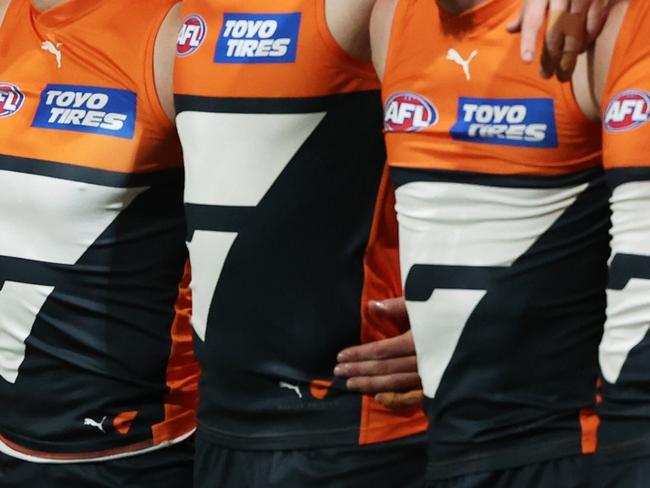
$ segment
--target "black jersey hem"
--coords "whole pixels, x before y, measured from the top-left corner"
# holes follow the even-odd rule
[[[180,94],[174,95],[176,114],[191,111],[213,113],[256,114],[299,114],[320,112],[329,110],[333,107],[342,103],[348,104],[353,99],[365,100],[369,97],[375,97],[379,95],[379,90],[365,90],[321,96],[310,97],[272,98],[265,97],[257,98],[214,97]]]
[[[249,435],[222,431],[211,426],[199,423],[196,436],[203,440],[224,447],[239,450],[295,450],[325,447],[337,447],[358,444],[359,428],[342,429],[326,431],[291,433],[283,433],[263,434],[253,433]]]
[[[604,180],[604,172],[601,168],[589,169],[574,173],[563,175],[531,175],[519,174],[505,175],[467,171],[400,167],[391,167],[391,179],[396,189],[406,184],[420,182],[440,182],[457,183],[509,188],[521,188],[538,189],[570,187],[592,182],[597,178]]]
[[[222,431],[213,427],[199,423],[196,434],[202,441],[214,444],[226,448],[245,451],[297,450],[336,447],[360,446],[365,447],[372,445],[398,445],[402,442],[409,442],[422,439],[426,434],[422,432],[378,443],[361,445],[359,441],[360,431],[359,427],[312,432],[260,434],[252,434],[248,435]]]
[[[604,463],[611,464],[625,460],[629,460],[644,457],[650,457],[650,433],[649,433],[634,439],[631,439],[615,443],[603,445],[599,445],[597,451],[596,456],[600,463]]]
[[[556,459],[581,455],[580,443],[575,437],[550,442],[544,442],[543,445],[523,448],[522,446],[516,446],[510,449],[475,455],[469,455],[465,458],[447,462],[428,462],[426,476],[427,481],[434,482],[480,472],[486,472],[517,468],[523,466],[544,462]]]
[[[160,448],[165,444],[175,444],[191,436],[195,426],[168,440],[161,443],[155,443],[151,434],[132,436],[122,436],[105,439],[80,442],[40,441],[13,433],[7,428],[0,426],[0,443],[21,456],[67,463],[100,460],[107,458],[119,458],[137,455],[144,451]]]

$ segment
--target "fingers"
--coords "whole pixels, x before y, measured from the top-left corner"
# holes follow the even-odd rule
[[[585,47],[587,47],[594,43],[596,39],[604,27],[608,12],[611,5],[611,0],[594,0],[588,10],[587,14]]]
[[[405,393],[380,393],[375,396],[375,400],[377,401],[386,407],[392,409],[397,409],[421,405],[423,401],[424,397],[422,390],[416,390]]]
[[[406,357],[376,361],[364,361],[338,364],[334,370],[335,376],[351,378],[365,376],[376,376],[389,375],[398,373],[417,372],[417,361],[415,355]]]
[[[389,392],[396,392],[407,391],[421,388],[420,376],[416,373],[399,373],[383,376],[365,376],[350,378],[347,382],[346,386],[350,390],[368,394],[373,394]]]
[[[399,336],[358,346],[351,347],[344,350],[338,354],[337,359],[338,363],[346,363],[373,360],[380,360],[415,355],[415,347],[411,331],[408,332]]]
[[[602,29],[612,0],[526,0],[519,16],[508,25],[508,31],[515,32],[521,27],[521,57],[526,62],[531,62],[534,58],[538,35],[545,18],[546,11],[549,10],[544,46],[541,59],[541,76],[548,79],[557,74],[559,81],[569,81],[576,66],[578,57],[595,39]]]
[[[549,9],[548,20],[544,43],[544,50],[542,56],[541,74],[543,78],[550,79],[555,73],[561,60],[565,36],[562,27],[565,16],[569,10],[570,6],[570,0],[550,0]]]
[[[587,11],[594,0],[551,0],[551,6],[545,42],[545,51],[542,61],[542,76],[548,78],[555,72],[560,81],[566,81],[570,80],[576,65],[579,54],[586,49],[585,38]]]
[[[544,21],[549,0],[528,0],[522,9],[521,18],[521,30],[520,53],[522,60],[527,63],[534,62],[538,36]]]
[[[509,33],[517,33],[521,31],[522,24],[523,20],[523,9],[524,8],[520,9],[516,17],[511,20],[507,25],[506,28]]]
[[[406,303],[403,297],[393,298],[380,301],[370,301],[368,304],[368,311],[372,317],[380,319],[385,319],[393,321],[395,325],[402,329],[408,328],[408,316],[406,307]]]
[[[566,16],[564,22],[563,31],[565,35],[562,55],[557,70],[557,76],[560,81],[569,81],[573,75],[579,54],[585,50],[585,23],[588,5],[591,0],[572,0],[570,10],[570,16]]]

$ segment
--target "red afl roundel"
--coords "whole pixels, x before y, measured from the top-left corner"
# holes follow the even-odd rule
[[[636,90],[629,90],[620,93],[615,96],[609,104],[605,112],[604,126],[607,131],[612,132],[629,131],[644,124],[650,119],[650,96],[647,92]]]
[[[435,124],[438,120],[438,112],[432,103],[424,97],[414,93],[398,93],[391,96],[387,101],[385,105],[384,125],[386,132],[413,132],[425,129]]]
[[[207,34],[207,24],[201,16],[195,14],[189,16],[184,20],[179,33],[177,43],[176,54],[181,57],[188,56],[197,51],[202,44]]]
[[[12,84],[0,82],[0,118],[5,118],[13,115],[19,111],[24,103],[25,97],[24,95],[18,87]]]

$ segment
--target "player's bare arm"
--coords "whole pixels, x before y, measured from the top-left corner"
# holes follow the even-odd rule
[[[378,0],[373,10],[370,22],[370,34],[372,61],[378,76],[383,79],[393,17],[397,4],[397,0]]]
[[[593,61],[593,79],[591,90],[593,92],[598,103],[599,112],[603,102],[605,88],[609,76],[610,68],[619,33],[631,0],[617,0],[612,6],[608,17],[601,34],[595,43]]]
[[[177,36],[181,21],[181,3],[177,3],[170,11],[162,24],[156,40],[154,55],[154,74],[158,97],[165,112],[172,123],[175,119],[175,114],[173,92],[173,69]]]

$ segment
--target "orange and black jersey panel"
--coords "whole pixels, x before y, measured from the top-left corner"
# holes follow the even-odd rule
[[[338,351],[373,335],[368,328],[377,327],[376,335],[391,333],[361,315],[362,303],[387,289],[399,293],[396,253],[385,255],[394,262],[385,276],[378,272],[369,285],[367,267],[381,264],[372,243],[391,239],[383,234],[370,242],[373,214],[377,199],[385,157],[381,131],[381,105],[378,81],[371,66],[350,57],[338,45],[327,27],[323,0],[263,0],[214,2],[191,0],[184,3],[184,22],[178,38],[175,84],[177,123],[185,154],[186,180],[185,199],[189,230],[188,239],[193,271],[195,349],[203,371],[198,419],[199,433],[213,442],[239,449],[293,449],[376,442],[423,431],[425,422],[421,413],[392,414],[345,388],[345,382],[332,377]],[[395,231],[388,222],[379,226]],[[381,191],[390,191],[385,181]]]
[[[520,7],[517,0],[490,0],[459,16],[449,15],[430,0],[400,0],[397,4],[388,52],[383,92],[388,159],[396,189],[401,268],[410,319],[414,333],[429,422],[429,479],[440,480],[477,471],[496,470],[594,451],[597,420],[593,414],[597,369],[597,347],[604,321],[608,247],[607,189],[601,165],[600,126],[586,120],[576,105],[570,84],[540,80],[537,67],[518,62],[519,39],[506,33],[505,25]]]
[[[650,81],[648,75],[650,67],[650,5],[642,0],[632,0],[617,40],[603,102],[603,133],[604,163],[611,190],[612,234],[607,316],[604,335],[600,348],[600,360],[603,385],[600,392],[603,401],[597,408],[602,419],[599,448],[606,455],[604,459],[612,460],[619,457],[650,456],[650,342],[648,335],[650,323],[650,218],[648,210],[650,203]]]
[[[0,450],[13,456],[36,461],[70,461],[113,457],[160,446],[183,438],[193,431],[199,369],[192,355],[188,284],[178,290],[185,264],[182,158],[179,142],[157,99],[152,72],[154,44],[158,29],[174,2],[159,0],[138,3],[70,0],[42,13],[28,0],[11,0],[0,31],[0,214]]]

